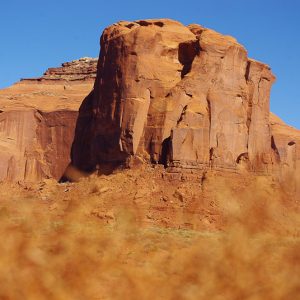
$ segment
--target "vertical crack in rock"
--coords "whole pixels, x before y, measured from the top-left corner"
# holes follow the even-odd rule
[[[188,74],[191,70],[192,65],[196,55],[199,55],[200,49],[198,40],[194,40],[186,42],[179,44],[178,53],[178,59],[179,61],[183,66],[181,73],[181,78],[185,78],[183,77]]]
[[[208,111],[209,125],[209,131],[208,133],[210,138],[211,134],[211,124],[212,120],[211,113],[211,103],[208,96],[207,95],[206,99],[208,107]],[[209,147],[209,161],[208,165],[211,169],[213,162],[213,148],[211,147]],[[208,94],[209,96],[209,93]]]
[[[186,104],[183,108],[179,118],[177,121],[177,127],[183,119],[183,117],[187,108],[187,106]]]
[[[246,69],[245,78],[247,84],[249,88],[249,92],[247,102],[247,118],[246,122],[247,130],[247,151],[249,147],[249,140],[250,128],[252,112],[252,106],[253,88],[253,84],[250,80],[249,75],[250,77],[250,61],[247,61],[247,65]]]
[[[159,163],[163,165],[166,169],[168,167],[171,160],[172,160],[171,145],[171,136],[165,139],[164,140],[162,144],[161,157]]]
[[[276,144],[273,134],[271,137],[271,147],[275,155],[275,162],[279,162],[280,160],[280,154],[276,145]]]

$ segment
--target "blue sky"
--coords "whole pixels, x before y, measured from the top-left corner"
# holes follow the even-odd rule
[[[114,22],[121,20],[131,20],[149,18],[173,18],[185,24],[196,23],[203,25],[225,34],[229,34],[237,38],[247,49],[250,57],[269,64],[277,78],[272,90],[271,99],[271,110],[291,125],[300,129],[300,1],[294,0],[222,0],[193,0],[185,1],[153,0],[149,1],[141,0],[114,1],[88,0],[83,1],[59,0],[46,1],[36,0],[1,0],[0,7],[0,32],[1,36],[0,51],[0,88],[6,87],[24,77],[33,77],[41,75],[49,67],[54,67],[59,65],[63,62],[86,56],[97,57],[99,52],[99,38],[103,29]]]

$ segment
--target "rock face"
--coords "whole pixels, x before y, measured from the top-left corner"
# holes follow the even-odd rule
[[[29,110],[13,110],[0,113],[0,151],[1,155],[0,176],[1,180],[18,181],[38,181],[44,178],[54,178],[59,179],[62,175],[69,161],[70,150],[73,139],[77,115],[76,111],[62,111],[45,112],[33,109]]]
[[[178,22],[170,20],[146,20],[134,22],[120,22],[105,29],[101,38],[101,50],[94,89],[81,106],[72,153],[72,163],[81,170],[90,171],[104,164],[119,165],[135,157],[140,157],[154,163],[162,163],[174,169],[208,169],[235,170],[244,169],[257,172],[268,172],[272,170],[277,158],[272,142],[272,136],[269,118],[269,106],[270,90],[275,78],[267,65],[248,58],[245,48],[234,39],[198,25],[185,26]]]
[[[285,186],[285,190],[289,191],[290,193],[295,194],[300,198],[300,131],[294,128],[289,126],[276,116],[271,113],[271,118],[270,118],[272,134],[272,146],[276,153],[278,163],[274,171],[275,175],[278,177],[280,182]]]
[[[82,101],[92,88],[96,71],[96,59],[85,59],[63,64],[62,68],[49,69],[42,78],[23,80],[9,88],[0,91],[0,180],[19,181],[37,181],[47,178],[60,179],[70,161],[70,153],[79,107]]]
[[[60,179],[71,160],[74,167],[70,170],[80,176],[80,171],[89,172],[97,169],[104,173],[109,173],[116,167],[143,162],[164,164],[169,173],[201,173],[211,170],[272,174],[300,196],[300,131],[288,126],[270,112],[270,90],[275,78],[268,66],[247,57],[247,50],[234,39],[198,25],[185,26],[178,22],[164,19],[129,22],[120,22],[105,29],[101,38],[101,50],[99,59],[85,58],[62,64],[60,68],[49,68],[42,77],[23,80],[9,88],[0,91],[0,180],[21,181],[37,181],[47,178]]]

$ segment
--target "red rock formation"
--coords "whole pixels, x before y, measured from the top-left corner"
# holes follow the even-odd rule
[[[272,139],[272,146],[274,150],[277,155],[277,160],[279,164],[274,168],[274,172],[287,191],[298,196],[298,199],[300,199],[300,137],[300,131],[286,124],[279,118],[273,114],[271,114],[270,123],[271,123]]]
[[[70,63],[65,63],[62,68],[49,69],[42,78],[23,80],[9,88],[0,91],[0,180],[19,181],[37,181],[47,178],[60,179],[70,161],[70,153],[79,107],[82,101],[91,89],[94,81],[97,60],[84,58]]]
[[[93,92],[87,98],[81,108],[73,149],[72,161],[74,165],[84,170],[91,170],[101,163],[120,164],[133,157],[141,157],[156,163],[160,162],[171,167],[209,169],[245,169],[257,172],[265,172],[271,170],[276,156],[272,148],[269,118],[269,99],[271,86],[275,78],[267,65],[248,58],[245,48],[234,39],[198,25],[185,26],[173,20],[146,20],[134,22],[120,22],[105,29],[101,38],[101,49],[98,72]]]
[[[10,181],[38,181],[44,178],[60,178],[69,162],[70,148],[73,140],[74,132],[77,116],[77,111],[64,110],[51,112],[44,112],[33,109],[25,110],[12,110],[0,113],[0,147],[1,159],[0,176],[1,180],[6,179]]]
[[[270,89],[275,78],[267,65],[248,58],[246,50],[235,39],[197,25],[184,26],[178,22],[170,20],[148,20],[133,22],[120,22],[107,28],[101,38],[101,50],[96,81],[91,92],[96,74],[97,59],[83,58],[63,65],[59,68],[49,68],[41,78],[25,79],[9,88],[0,91],[0,180],[21,180],[34,181],[49,177],[59,179],[70,160],[69,156],[78,110],[80,106],[72,152],[72,165],[83,171],[92,171],[100,167],[102,172],[110,172],[111,168],[140,161],[164,164],[170,172],[201,172],[212,169],[216,170],[253,171],[257,173],[273,173],[283,184],[293,182],[294,190],[299,190],[299,180],[296,175],[300,166],[300,133],[272,116],[271,123],[269,107]]]
[[[85,57],[70,62],[66,62],[61,65],[61,67],[47,69],[43,76],[38,78],[26,78],[20,80],[22,81],[47,81],[64,80],[68,81],[87,80],[94,79],[96,76],[98,58],[93,58]]]

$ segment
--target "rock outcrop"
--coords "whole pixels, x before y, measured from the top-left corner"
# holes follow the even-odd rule
[[[97,66],[98,58],[93,58],[85,57],[77,60],[74,60],[70,62],[66,62],[61,65],[61,67],[47,69],[42,77],[34,78],[24,78],[20,81],[52,81],[58,80],[75,81],[79,80],[81,81],[86,80],[95,79],[97,70]]]
[[[77,112],[69,110],[61,110],[46,112],[34,109],[26,109],[22,110],[11,110],[0,113],[0,151],[1,155],[0,160],[0,176],[1,180],[18,181],[39,181],[45,178],[60,178],[69,162],[70,149],[72,144],[77,116]]]
[[[298,199],[300,199],[300,131],[286,124],[278,117],[271,113],[270,121],[271,125],[272,137],[272,146],[276,154],[278,163],[273,170],[275,175],[284,186],[286,191],[298,195]]]
[[[272,135],[269,118],[269,106],[270,90],[275,78],[270,69],[266,64],[248,58],[246,49],[234,39],[198,25],[185,26],[178,22],[164,19],[129,22],[122,21],[105,29],[101,38],[101,50],[94,89],[81,106],[72,153],[72,163],[81,170],[90,171],[102,165],[120,165],[139,157],[153,163],[161,163],[173,170],[195,169],[246,170],[261,173],[271,172],[278,159],[278,155],[272,144]]]
[[[175,21],[163,19],[131,22],[122,21],[105,29],[101,38],[101,50],[99,59],[85,58],[62,64],[60,68],[49,68],[42,77],[22,80],[11,87],[0,91],[0,180],[21,181],[37,181],[46,178],[60,179],[70,162],[75,168],[71,168],[71,172],[91,172],[97,169],[102,173],[110,173],[113,169],[122,165],[130,166],[137,163],[145,162],[164,165],[169,173],[175,174],[190,173],[203,175],[208,170],[230,171],[244,173],[271,174],[284,184],[294,186],[290,189],[300,194],[300,147],[300,131],[288,126],[270,112],[270,90],[275,78],[267,64],[248,58],[246,49],[234,39],[198,25],[185,26]]]
[[[70,161],[70,150],[74,137],[74,133],[79,107],[82,101],[92,88],[96,71],[97,60],[84,58],[70,63],[66,63],[60,68],[48,69],[44,76],[40,78],[23,80],[6,89],[0,91],[0,180],[19,181],[37,181],[47,178],[60,179]]]

